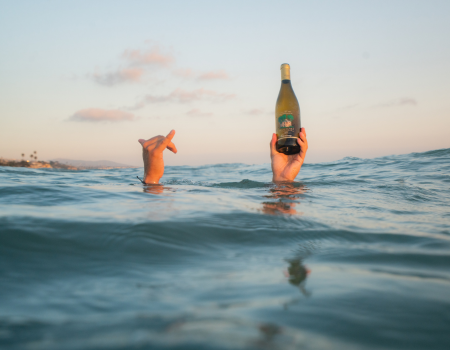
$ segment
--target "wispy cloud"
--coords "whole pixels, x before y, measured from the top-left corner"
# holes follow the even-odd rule
[[[189,117],[210,117],[214,114],[213,113],[209,112],[202,112],[198,109],[194,108],[186,113]]]
[[[225,102],[232,99],[237,96],[234,94],[221,93],[214,91],[201,88],[195,90],[189,91],[182,89],[177,89],[167,95],[147,95],[139,102],[134,106],[129,109],[136,110],[144,107],[149,104],[160,103],[189,103],[195,101],[206,101],[218,103],[221,102]]]
[[[85,109],[78,111],[71,116],[69,120],[73,121],[92,122],[103,122],[107,121],[112,122],[127,121],[131,121],[135,119],[134,114],[127,112],[119,110],[108,110],[96,108],[92,108],[88,109]]]
[[[144,76],[166,70],[171,70],[173,75],[186,79],[197,81],[204,81],[225,80],[229,79],[228,73],[223,69],[204,72],[196,72],[188,68],[174,68],[175,62],[175,57],[170,51],[157,45],[154,45],[146,49],[130,49],[124,50],[120,56],[120,61],[117,69],[109,70],[98,70],[92,74],[87,74],[88,78],[101,85],[109,87],[125,83],[136,83],[142,81]]]
[[[108,86],[112,86],[123,83],[128,82],[136,82],[140,80],[144,73],[144,70],[141,68],[128,68],[124,69],[120,69],[114,72],[102,73],[97,72],[92,75],[92,79],[96,82],[101,85]]]
[[[411,98],[405,97],[406,98],[402,98],[394,100],[388,101],[390,102],[383,103],[373,106],[375,108],[382,107],[386,107],[405,106],[416,106],[418,103],[416,99],[415,98]]]
[[[147,50],[125,50],[121,57],[131,65],[138,66],[157,66],[166,68],[174,63],[175,59],[171,53],[163,53],[159,46],[155,46]]]
[[[259,108],[255,108],[253,109],[252,109],[245,111],[245,115],[246,114],[253,116],[272,114],[274,112],[267,112],[266,110]]]
[[[200,80],[225,80],[229,79],[229,77],[227,73],[223,70],[218,70],[216,71],[212,71],[204,73],[199,75],[197,79]]]
[[[144,50],[125,50],[121,55],[122,63],[118,69],[105,72],[101,72],[97,71],[92,74],[88,74],[88,77],[97,83],[104,86],[113,86],[124,83],[134,83],[139,82],[144,75],[150,71],[156,69],[168,69],[175,61],[174,56],[169,52],[165,52],[158,46],[154,46]]]
[[[191,69],[185,68],[181,68],[179,69],[175,69],[171,72],[175,75],[184,79],[190,79],[200,81],[226,80],[230,78],[228,74],[225,70],[220,70],[205,72],[196,72]]]

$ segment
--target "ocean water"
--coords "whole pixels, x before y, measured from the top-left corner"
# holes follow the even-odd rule
[[[51,169],[0,168],[0,349],[392,349],[450,349],[450,148],[430,152],[370,159],[346,158],[335,162],[304,165],[295,184],[278,186],[271,183],[270,165],[220,164],[195,167],[185,166],[167,167],[162,186],[144,186],[135,178],[142,175],[142,169],[68,171]]]

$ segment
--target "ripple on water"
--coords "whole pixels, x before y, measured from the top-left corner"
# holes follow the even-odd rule
[[[271,184],[270,165],[220,164],[216,165],[167,167],[163,185],[145,187],[135,179],[143,169],[125,169],[73,171],[0,167],[0,347],[7,349],[128,349],[133,348],[216,349],[444,349],[449,343],[450,227],[450,149],[370,159],[348,157],[336,162],[304,165],[297,183],[280,185]]]

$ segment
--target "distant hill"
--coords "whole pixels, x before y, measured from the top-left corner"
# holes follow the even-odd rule
[[[133,166],[129,165],[106,160],[90,161],[80,160],[76,160],[61,158],[55,158],[57,159],[52,159],[52,161],[56,161],[60,163],[70,165],[79,168],[134,168],[137,166]]]

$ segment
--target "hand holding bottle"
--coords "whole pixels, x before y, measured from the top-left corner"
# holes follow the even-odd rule
[[[301,128],[300,131],[299,138],[297,138],[297,142],[300,147],[300,153],[292,155],[288,155],[281,153],[276,150],[277,136],[275,133],[272,135],[272,139],[270,143],[270,149],[271,163],[273,175],[273,182],[292,182],[295,178],[299,172],[303,164],[304,160],[308,147],[305,128]]]
[[[143,149],[144,175],[144,183],[149,184],[157,184],[164,173],[164,167],[163,152],[166,148],[173,152],[173,153],[177,153],[177,149],[175,145],[171,141],[175,134],[175,130],[172,130],[166,137],[159,135],[147,140],[139,139],[138,142],[142,145]]]

